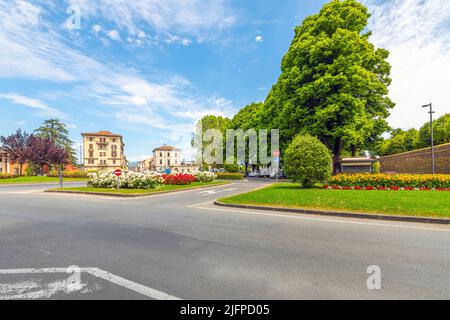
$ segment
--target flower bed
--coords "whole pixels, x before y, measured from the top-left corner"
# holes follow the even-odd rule
[[[333,177],[329,185],[323,186],[327,189],[354,190],[387,190],[396,191],[400,190],[415,191],[428,191],[432,190],[441,191],[450,191],[450,175],[409,175],[405,174],[401,175],[396,175],[376,174],[372,175],[368,174],[346,175],[343,174]]]
[[[196,181],[196,177],[192,175],[188,174],[173,174],[171,175],[163,175],[162,177],[164,180],[164,184],[171,185],[188,185]]]
[[[152,172],[150,173],[145,173],[125,172],[120,178],[120,188],[125,189],[155,189],[160,188],[163,184],[170,185],[187,185],[196,182],[211,182],[216,179],[216,175],[209,173],[182,174],[164,175]],[[89,173],[87,185],[92,188],[108,188],[112,189],[117,187],[117,177],[112,172],[105,172],[103,173]]]

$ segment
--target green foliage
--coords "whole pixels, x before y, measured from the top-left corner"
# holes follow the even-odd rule
[[[416,129],[411,129],[407,131],[403,131],[402,129],[396,129],[391,132],[391,138],[379,141],[374,148],[375,154],[382,156],[385,156],[400,153],[411,151],[423,148],[427,148],[431,146],[431,142],[430,125],[427,121],[418,132]],[[434,144],[437,145],[448,143],[450,143],[450,114],[446,114],[433,122],[434,138]]]
[[[239,173],[216,173],[218,181],[219,180],[242,180],[244,179],[244,175]]]
[[[390,155],[400,153],[411,151],[416,149],[419,139],[419,132],[415,129],[411,129],[407,131],[404,131],[400,129],[396,129],[391,133],[392,137],[389,139],[380,141],[377,145],[376,149],[378,154],[382,156]]]
[[[374,163],[373,166],[373,173],[375,174],[379,174],[381,171],[381,166],[379,161],[378,161]]]
[[[394,103],[388,98],[388,87],[391,83],[390,74],[391,67],[387,61],[390,52],[383,49],[377,49],[369,41],[370,33],[364,33],[370,16],[366,7],[356,0],[335,0],[325,5],[319,13],[306,18],[301,26],[296,28],[295,37],[288,52],[282,60],[282,73],[277,83],[267,97],[262,114],[262,122],[267,127],[280,129],[282,149],[286,149],[292,139],[299,133],[309,133],[317,137],[333,152],[335,167],[344,148],[359,150],[374,140],[388,128],[386,120]]]
[[[435,145],[445,144],[446,143],[450,143],[450,113],[441,117],[433,122],[434,137],[434,141]],[[431,139],[430,126],[429,122],[425,123],[419,131],[419,135],[418,142],[416,148],[426,148],[431,146]]]
[[[260,102],[261,103],[253,103],[245,107],[238,112],[233,118],[230,125],[231,129],[239,130],[240,129],[246,131],[250,129],[254,129],[256,130],[260,127],[261,121],[261,113],[263,112],[264,104]]]
[[[69,137],[69,132],[67,128],[66,124],[57,119],[45,120],[42,126],[35,130],[35,133],[38,137],[52,140],[56,146],[63,147],[66,151],[69,157],[70,162],[74,164],[76,157],[76,152],[73,148],[73,141]]]
[[[317,138],[307,135],[306,136],[298,135],[289,146],[285,152],[284,157],[285,161],[284,170],[287,176],[297,182],[301,183],[306,188],[312,187],[315,183],[327,181],[331,175],[331,158],[329,150]]]
[[[236,173],[240,172],[241,168],[239,165],[233,164],[226,164],[225,166],[224,164],[224,169],[225,169],[227,173]]]

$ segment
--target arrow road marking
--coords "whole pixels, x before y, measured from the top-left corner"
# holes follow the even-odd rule
[[[46,288],[43,289],[41,284],[34,284],[31,287],[30,282],[25,281],[9,285],[4,285],[0,284],[0,299],[19,299],[48,298],[60,291],[65,291],[66,282],[64,280],[48,284]],[[143,285],[137,283],[118,276],[98,268],[79,268],[80,272],[88,273],[94,276],[131,290],[153,299],[160,300],[180,300],[179,298]],[[47,268],[35,269],[31,268],[29,269],[14,269],[0,270],[0,275],[36,274],[60,273],[65,274],[68,272],[68,268]],[[31,289],[40,289],[36,292],[26,292]],[[16,295],[11,295],[11,291],[18,292],[20,293]],[[85,287],[80,286],[79,291]]]
[[[207,195],[211,195],[220,193],[225,192],[229,192],[239,189],[237,188],[229,188],[231,189],[215,190],[211,190],[199,192],[199,194]]]

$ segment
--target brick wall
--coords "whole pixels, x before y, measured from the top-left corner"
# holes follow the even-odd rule
[[[388,172],[419,174],[428,174],[432,173],[431,158],[431,148],[429,148],[388,156],[380,158],[381,172],[385,173]],[[436,173],[441,174],[450,174],[450,144],[446,144],[435,147],[435,157]]]

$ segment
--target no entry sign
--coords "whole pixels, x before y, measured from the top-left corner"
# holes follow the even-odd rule
[[[115,170],[114,174],[118,177],[120,177],[122,174],[122,170],[120,169],[116,169],[118,170]]]

